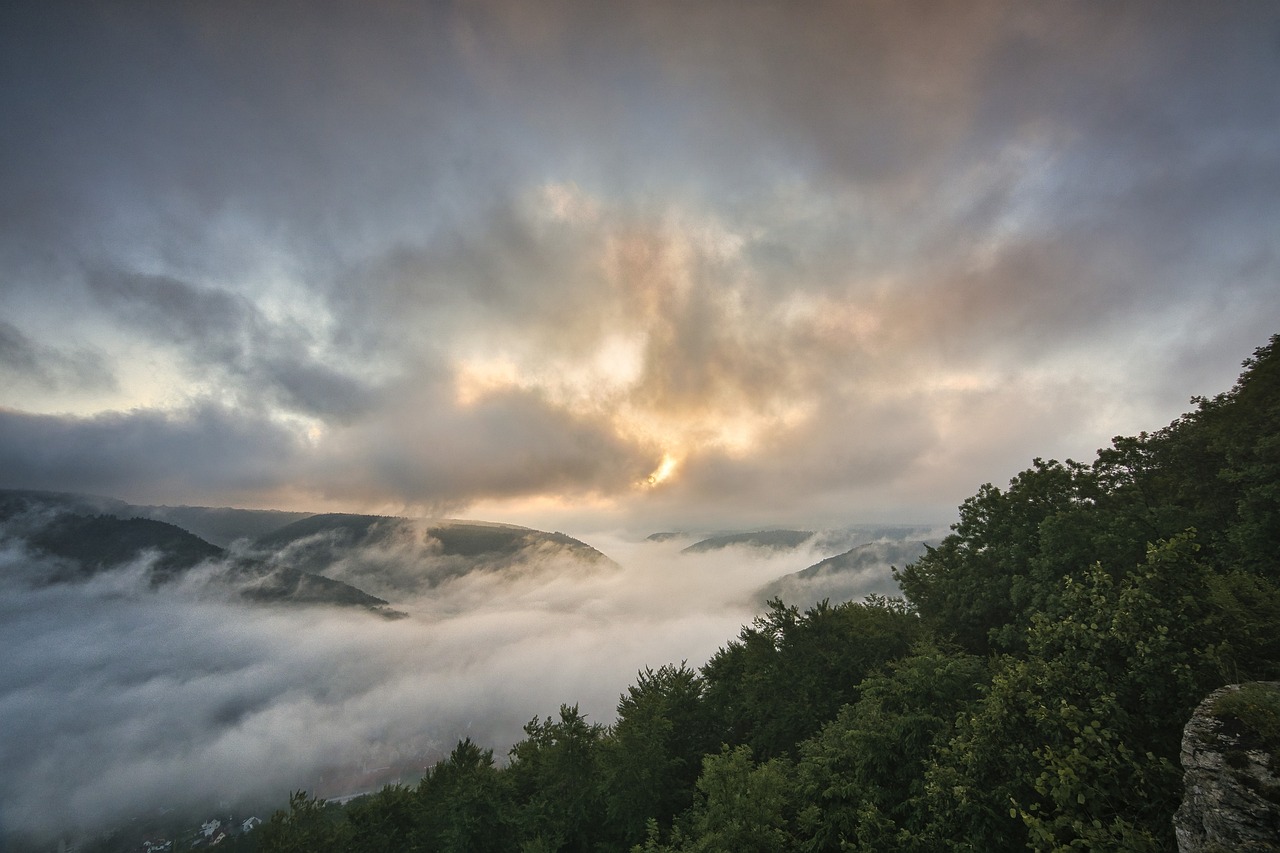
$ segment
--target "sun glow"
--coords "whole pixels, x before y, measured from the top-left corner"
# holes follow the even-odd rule
[[[666,481],[672,477],[678,466],[678,460],[670,454],[664,454],[663,458],[659,466],[647,479],[647,485],[651,486],[656,486]]]

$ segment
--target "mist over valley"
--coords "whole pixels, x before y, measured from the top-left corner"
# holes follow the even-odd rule
[[[582,541],[564,534],[496,523],[135,505],[77,494],[0,491],[0,641],[9,652],[0,679],[3,828],[15,838],[93,832],[170,809],[197,812],[220,802],[278,808],[297,787],[335,798],[420,775],[464,736],[503,751],[520,737],[523,724],[570,701],[596,722],[610,723],[620,694],[642,668],[670,662],[701,665],[776,594],[802,605],[818,593],[833,600],[897,592],[888,561],[862,561],[836,592],[825,574],[820,587],[807,585],[805,571],[852,540],[897,554],[894,536],[919,535],[921,528],[878,525],[787,536],[720,536],[718,547],[688,550],[696,536],[683,534],[659,541],[613,534]],[[162,518],[219,533],[219,547]]]

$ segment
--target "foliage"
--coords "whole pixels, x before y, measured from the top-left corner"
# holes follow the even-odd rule
[[[770,610],[741,631],[737,639],[718,651],[702,670],[707,683],[705,700],[722,742],[747,745],[761,758],[796,755],[799,742],[816,733],[843,705],[856,700],[861,681],[888,663],[907,654],[913,643],[924,635],[919,619],[900,602],[873,597],[865,603],[849,602],[831,606],[826,600],[803,613],[777,599],[769,602]]]
[[[508,779],[494,765],[492,750],[483,750],[468,738],[460,741],[448,758],[436,766],[422,779],[414,793],[419,819],[416,837],[423,840],[423,849],[462,853],[466,851],[500,851],[510,849],[515,830]]]
[[[276,853],[308,853],[321,850],[346,850],[350,844],[353,833],[340,808],[316,797],[308,796],[304,790],[291,794],[288,811],[278,811],[254,831],[260,850]]]
[[[956,717],[973,707],[989,677],[984,659],[927,643],[893,665],[889,672],[870,677],[862,682],[860,700],[844,707],[820,734],[802,745],[802,759],[798,768],[798,784],[806,805],[799,818],[804,850],[869,849],[908,849],[907,836],[898,830],[919,830],[919,801],[923,793],[923,771],[927,761],[953,733]]]
[[[377,796],[360,797],[350,803],[344,810],[348,850],[361,853],[393,853],[413,849],[417,815],[412,790],[398,785],[385,787]]]
[[[1033,849],[1162,849],[1172,842],[1170,818],[1178,800],[1177,743],[1180,728],[1213,676],[1213,650],[1201,642],[1194,614],[1203,601],[1196,596],[1205,574],[1189,535],[1153,547],[1144,567],[1119,584],[1099,566],[1064,585],[1064,613],[1054,620],[1039,614],[1028,634],[1029,655],[1001,658],[988,695],[926,772],[927,810],[933,817],[932,838],[964,838],[966,846],[980,840],[987,849],[1012,849],[1028,843]]]
[[[747,853],[778,853],[795,849],[790,830],[794,768],[786,759],[774,759],[758,765],[753,762],[750,748],[746,746],[730,747],[726,745],[718,754],[704,757],[702,773],[697,782],[697,801],[690,814],[687,830],[676,832],[670,845],[659,844],[655,832],[641,849],[647,853],[717,853],[724,851]]]
[[[149,570],[151,583],[158,586],[205,560],[224,557],[223,550],[171,524],[144,518],[119,519],[108,515],[91,516],[66,513],[55,517],[30,537],[30,544],[39,551],[65,559],[73,566],[76,577],[88,577],[106,568],[127,563],[149,553],[154,557]]]
[[[519,824],[522,850],[588,851],[592,849],[604,822],[604,802],[598,778],[598,755],[603,728],[596,724],[588,724],[576,706],[561,706],[558,720],[533,718],[524,728],[527,737],[512,749],[508,774],[517,799],[516,818]]]
[[[1280,760],[1280,686],[1250,683],[1219,696],[1209,713],[1221,719],[1234,722],[1243,745],[1256,748],[1270,755],[1270,764],[1273,771],[1280,769],[1277,765]]]
[[[703,700],[704,680],[682,663],[679,667],[667,664],[656,671],[646,668],[618,702],[618,719],[601,747],[602,771],[607,817],[614,832],[625,848],[640,843],[646,837],[650,820],[669,828],[674,817],[692,806],[694,789],[702,764],[702,757],[717,749]]]

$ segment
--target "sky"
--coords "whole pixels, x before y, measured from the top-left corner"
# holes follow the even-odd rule
[[[946,520],[984,481],[1002,484],[1036,457],[1089,459],[1115,435],[1157,429],[1190,408],[1189,397],[1229,389],[1244,359],[1280,326],[1280,9],[1273,2],[698,2],[597,3],[592,0],[316,3],[170,2],[2,4],[0,25],[0,486],[80,491],[146,502],[473,517],[578,532]]]

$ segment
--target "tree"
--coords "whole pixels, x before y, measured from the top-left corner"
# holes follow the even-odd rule
[[[668,829],[674,816],[688,809],[693,804],[694,792],[703,756],[718,748],[702,702],[703,679],[683,663],[679,666],[665,665],[656,671],[647,668],[639,673],[637,682],[619,699],[617,720],[600,748],[602,774],[608,819],[618,842],[626,849],[644,840],[650,818]]]
[[[419,833],[424,842],[423,849],[453,853],[511,850],[514,834],[514,808],[506,780],[494,765],[492,750],[482,749],[467,738],[459,742],[446,760],[436,765],[419,783],[415,795],[421,817]]]
[[[1178,482],[1177,501],[1198,511],[1199,517],[1195,521],[1210,555],[1223,564],[1275,578],[1275,554],[1280,552],[1280,335],[1273,335],[1267,345],[1259,348],[1243,364],[1244,370],[1232,390],[1210,398],[1197,398],[1198,409],[1175,422],[1161,434],[1169,456],[1189,475],[1192,464],[1197,465],[1196,476],[1183,476]]]
[[[1076,849],[1155,850],[1171,846],[1171,819],[1178,800],[1177,754],[1182,725],[1207,686],[1218,679],[1217,649],[1206,632],[1208,570],[1198,559],[1192,533],[1153,545],[1144,564],[1118,582],[1099,566],[1064,583],[1063,614],[1054,618],[1037,613],[1028,632],[1027,655],[1001,657],[990,689],[974,713],[961,719],[956,734],[927,770],[924,805],[931,821],[921,832],[922,841],[950,850]]]
[[[1046,574],[1053,588],[1061,570],[1057,560],[1051,570],[1040,564],[1056,552],[1042,550],[1041,527],[1046,521],[1090,507],[1097,497],[1096,484],[1087,466],[1070,460],[1061,462],[1036,458],[1031,468],[1014,476],[1006,492],[988,483],[960,506],[960,519],[952,528],[954,532],[916,561],[894,573],[906,596],[930,626],[953,637],[965,650],[982,654],[1015,641],[1022,635],[1019,620],[1028,604],[1037,602]]]
[[[953,734],[955,717],[972,709],[989,677],[985,659],[925,643],[910,656],[895,663],[887,673],[871,676],[862,682],[860,700],[844,707],[819,735],[804,744],[796,776],[806,805],[797,820],[805,851],[910,849],[908,831],[919,830],[926,763]]]
[[[799,743],[817,732],[844,705],[857,699],[859,682],[891,661],[905,655],[924,632],[919,620],[901,601],[872,597],[866,603],[848,602],[833,606],[824,601],[802,613],[778,600],[770,601],[770,610],[741,631],[738,638],[717,652],[703,669],[707,706],[724,743],[751,745],[754,754],[764,759],[796,755]]]
[[[386,786],[375,794],[357,798],[346,805],[343,811],[349,828],[348,850],[354,853],[404,853],[419,849],[416,832],[420,815],[420,810],[410,789],[400,785]]]
[[[588,724],[576,706],[561,705],[558,720],[533,718],[524,728],[527,737],[512,748],[509,772],[517,804],[518,834],[522,847],[531,850],[556,850],[583,853],[590,850],[601,835],[604,824],[604,803],[598,776],[598,751],[604,728],[597,724]]]
[[[261,853],[310,853],[345,850],[351,842],[352,836],[351,828],[345,821],[340,807],[299,790],[291,794],[288,811],[278,810],[255,831]]]
[[[671,845],[659,844],[655,825],[646,844],[641,849],[647,853],[718,853],[776,853],[793,850],[796,844],[789,827],[794,808],[793,767],[784,759],[774,759],[759,765],[753,764],[750,747],[724,747],[719,754],[706,756],[697,785],[698,796],[686,828],[676,828]]]

